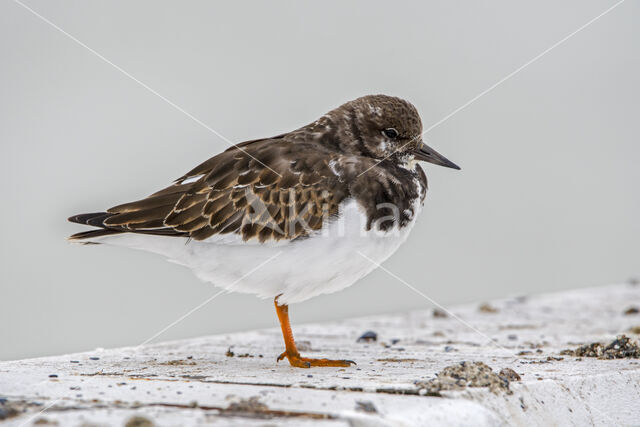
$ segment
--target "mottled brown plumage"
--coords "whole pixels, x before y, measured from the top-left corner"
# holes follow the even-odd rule
[[[300,239],[318,230],[339,212],[339,204],[348,198],[354,198],[367,211],[367,227],[389,228],[397,222],[402,226],[413,214],[412,200],[424,197],[426,178],[420,166],[408,167],[414,156],[433,156],[425,160],[451,167],[455,166],[424,145],[421,140],[422,125],[417,111],[410,103],[398,98],[380,95],[362,97],[334,109],[316,121],[295,131],[270,138],[249,141],[236,145],[204,162],[177,180],[172,185],[141,200],[119,205],[100,213],[79,215],[69,219],[74,222],[97,226],[104,229],[75,234],[71,239],[84,239],[94,233],[116,233],[129,232],[170,236],[187,236],[196,240],[203,240],[215,235],[234,233],[241,235],[244,241],[254,239],[260,242]],[[398,218],[388,219],[391,213],[384,203],[395,205],[400,213]]]

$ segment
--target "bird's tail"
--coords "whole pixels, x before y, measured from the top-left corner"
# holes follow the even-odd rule
[[[114,214],[103,212],[98,212],[96,213],[91,213],[75,215],[68,218],[70,222],[97,227],[100,229],[81,232],[72,235],[68,237],[68,240],[81,243],[96,243],[94,242],[88,242],[85,240],[111,235],[123,233],[125,231],[110,228],[104,225],[104,221]]]

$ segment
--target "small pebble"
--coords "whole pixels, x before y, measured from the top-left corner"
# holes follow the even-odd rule
[[[89,357],[90,360],[94,360],[95,361],[101,359],[98,357]]]
[[[58,378],[58,375],[56,374],[51,374],[50,373],[49,378]]]
[[[368,413],[378,413],[378,411],[374,404],[370,401],[356,401],[356,411]]]
[[[149,419],[145,417],[136,415],[128,419],[124,425],[124,427],[153,427],[154,423]]]
[[[499,372],[499,376],[505,378],[509,381],[520,381],[521,379],[520,375],[512,369],[510,368],[504,368]]]
[[[480,312],[489,313],[497,313],[499,310],[488,303],[482,303],[478,308],[478,309]]]
[[[367,331],[361,335],[357,340],[357,342],[370,342],[377,341],[377,333],[373,331]]]
[[[436,309],[433,310],[433,317],[440,318],[444,318],[448,317],[447,313],[445,311],[436,308]]]
[[[632,315],[640,313],[640,309],[638,307],[632,306],[625,310],[624,313],[626,315]]]

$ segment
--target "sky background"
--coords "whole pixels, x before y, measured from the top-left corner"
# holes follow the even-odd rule
[[[425,141],[463,168],[460,172],[424,164],[430,188],[422,215],[407,242],[383,265],[395,274],[443,305],[621,282],[640,275],[640,119],[639,2],[627,1],[429,132]],[[0,360],[140,344],[218,291],[185,269],[151,254],[121,248],[67,244],[64,237],[83,228],[65,221],[72,214],[97,211],[153,193],[204,160],[229,147],[223,140],[13,1],[0,1],[0,220],[3,225],[0,261]],[[233,142],[274,135],[305,125],[339,104],[362,95],[380,93],[399,96],[413,102],[429,127],[613,5],[616,1],[433,1],[217,2],[119,1],[107,2],[23,0],[25,4]],[[380,269],[346,290],[290,307],[293,325],[370,314],[430,308],[430,303]],[[271,301],[231,294],[218,297],[155,339],[165,340],[278,325]]]

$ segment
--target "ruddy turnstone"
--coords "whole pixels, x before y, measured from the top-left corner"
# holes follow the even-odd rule
[[[404,241],[415,223],[427,190],[427,179],[417,160],[456,169],[460,168],[423,143],[421,119],[415,107],[403,99],[382,95],[371,95],[350,101],[331,111],[312,123],[291,132],[268,138],[247,141],[234,146],[202,163],[167,187],[143,199],[113,207],[103,212],[75,215],[69,221],[99,228],[71,235],[70,241],[85,243],[103,243],[151,251],[192,269],[199,278],[230,291],[254,294],[263,298],[273,298],[285,342],[285,352],[278,357],[278,361],[286,357],[292,366],[307,368],[313,366],[350,366],[353,361],[304,358],[297,350],[289,322],[288,305],[306,300],[320,294],[336,292],[349,286],[374,269],[371,259],[381,262],[393,254]]]

